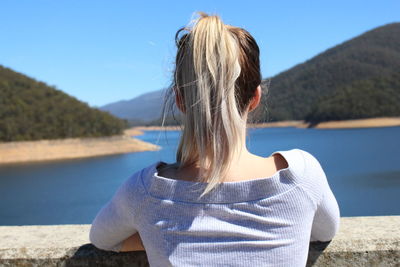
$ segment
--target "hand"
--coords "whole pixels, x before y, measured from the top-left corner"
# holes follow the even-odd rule
[[[124,240],[122,245],[121,252],[136,251],[144,251],[145,249],[142,243],[139,233],[136,233],[125,240]]]

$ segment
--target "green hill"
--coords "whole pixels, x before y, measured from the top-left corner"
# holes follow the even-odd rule
[[[306,119],[315,123],[328,120],[340,120],[362,118],[378,116],[400,116],[400,110],[397,103],[400,98],[399,76],[400,70],[400,23],[393,23],[374,29],[330,49],[309,60],[271,78],[263,81],[262,85],[267,92],[267,98],[263,102],[266,109],[258,118],[263,121],[302,120]]]
[[[323,99],[315,105],[313,109],[306,118],[307,122],[316,123],[324,121],[354,119],[377,117],[381,117],[400,116],[400,72],[389,75],[377,77],[370,79],[356,81],[347,86],[340,87],[331,95]]]
[[[70,96],[55,88],[16,72],[6,67],[0,66],[0,141],[9,141],[51,139],[79,137],[89,137],[108,136],[121,134],[126,125],[126,121],[116,118],[108,113],[90,107],[86,104]]]

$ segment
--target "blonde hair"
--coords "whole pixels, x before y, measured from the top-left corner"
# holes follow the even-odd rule
[[[176,157],[177,162],[181,168],[199,163],[201,180],[208,183],[202,195],[206,194],[215,188],[224,178],[231,162],[232,157],[238,148],[242,147],[246,132],[246,123],[243,114],[261,81],[261,76],[259,62],[259,49],[253,37],[243,29],[224,24],[217,15],[210,16],[202,12],[198,12],[199,17],[193,20],[188,26],[178,30],[175,37],[178,48],[174,74],[174,80],[172,86],[176,95],[180,99],[184,113],[183,118],[183,129]],[[178,35],[183,31],[188,31],[182,37]]]

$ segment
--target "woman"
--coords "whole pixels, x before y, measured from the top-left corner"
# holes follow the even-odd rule
[[[92,224],[90,239],[95,246],[101,249],[117,251],[127,251],[145,249],[151,266],[217,266],[221,265],[272,266],[305,266],[310,240],[330,241],[337,231],[339,222],[339,209],[320,164],[310,153],[297,149],[275,152],[266,158],[250,153],[245,144],[247,116],[259,105],[262,92],[258,45],[251,35],[243,29],[223,24],[219,17],[199,13],[199,18],[190,26],[178,31],[176,36],[178,48],[174,75],[173,90],[178,108],[182,111],[184,127],[177,153],[177,162],[173,164],[158,162],[136,173],[121,186],[112,199],[99,213]],[[183,30],[187,32],[179,37]]]

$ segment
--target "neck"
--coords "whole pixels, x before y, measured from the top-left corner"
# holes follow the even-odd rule
[[[182,167],[186,166],[190,166],[194,167],[199,166],[198,157],[199,156],[196,152],[197,148],[194,139],[198,133],[195,132],[195,126],[191,124],[187,125],[184,125],[183,131],[177,154],[177,162],[183,163]],[[249,153],[246,146],[246,125],[241,125],[239,131],[236,130],[237,135],[236,139],[229,140],[228,149],[231,150],[231,154],[229,156],[229,163],[235,164],[238,161],[244,156],[248,155]],[[208,152],[204,152],[209,155],[203,155],[202,158],[205,159],[205,166],[209,166],[210,161],[215,159],[212,154]],[[211,144],[207,142],[203,144],[198,144],[202,147],[204,147]],[[243,118],[245,120],[248,118],[246,113]],[[223,163],[227,165],[227,162]]]
[[[250,153],[247,148],[246,141],[246,128],[244,128],[243,131],[243,135],[236,141],[232,143],[232,147],[234,145],[235,147],[232,151],[230,163],[233,165],[240,161],[245,157],[249,155]],[[205,162],[206,166],[208,166],[210,161],[211,156],[207,156]],[[194,165],[196,168],[200,166],[199,162],[196,162]]]

